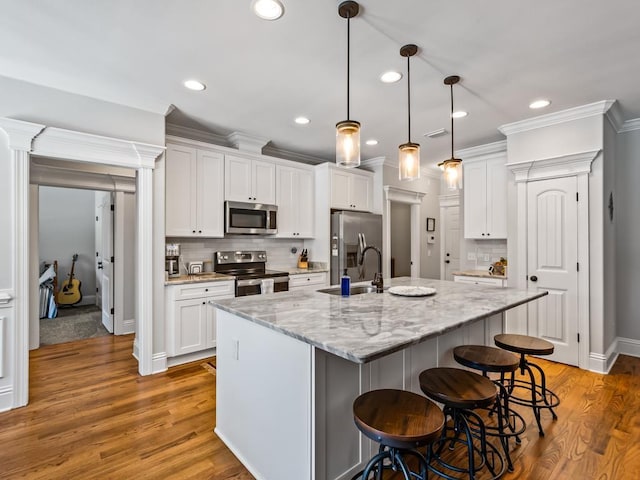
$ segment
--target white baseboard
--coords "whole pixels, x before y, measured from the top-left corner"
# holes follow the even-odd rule
[[[170,367],[200,360],[211,357],[216,355],[216,348],[213,348],[174,357],[167,358],[167,363],[168,367]]]
[[[166,352],[161,352],[153,354],[152,359],[152,374],[160,373],[165,371],[168,369],[167,362],[167,357]]]
[[[617,351],[619,354],[623,354],[638,357],[640,357],[640,340],[618,337],[616,341],[617,341]]]
[[[14,395],[13,386],[8,386],[0,389],[0,412],[11,410],[14,406]]]
[[[600,354],[591,352],[589,356],[589,370],[598,373],[607,374],[611,368],[618,356],[618,340],[615,339],[604,354]]]
[[[137,361],[140,362],[140,357],[138,341],[137,335],[134,339],[133,348],[133,353],[134,359],[135,357]]]

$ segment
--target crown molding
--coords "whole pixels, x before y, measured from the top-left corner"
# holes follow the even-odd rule
[[[521,121],[503,125],[497,129],[506,136],[532,130],[589,117],[606,114],[611,107],[616,101],[614,100],[605,100],[590,104],[540,116]]]
[[[605,117],[609,122],[613,128],[615,132],[620,132],[621,129],[624,123],[624,118],[623,118],[619,103],[617,101],[605,112]]]
[[[264,147],[271,141],[267,138],[250,135],[242,132],[233,132],[226,136],[228,141],[233,147],[239,150],[248,152],[261,154]]]
[[[507,168],[514,173],[516,183],[553,178],[572,176],[591,173],[591,163],[602,150],[597,150],[589,151],[549,158],[506,164]]]
[[[329,159],[283,149],[267,145],[262,150],[263,154],[269,156],[281,159],[289,160],[301,163],[316,165],[330,161]]]
[[[0,129],[4,131],[7,134],[9,142],[9,146],[12,150],[31,151],[33,139],[39,135],[46,127],[45,125],[37,124],[29,122],[7,118],[0,118]]]
[[[216,144],[222,146],[230,147],[231,145],[226,136],[204,131],[197,129],[169,123],[166,124],[165,132],[167,136],[172,136],[194,140],[206,143]]]
[[[421,204],[424,197],[427,193],[413,191],[391,186],[385,185],[383,189],[385,193],[385,197],[387,200],[400,202],[402,203],[417,204]]]
[[[505,140],[477,146],[455,151],[455,156],[463,160],[463,161],[476,158],[496,155],[505,153],[507,150],[507,141]]]
[[[625,133],[633,131],[640,130],[640,118],[636,118],[638,119],[633,119],[625,121],[622,125],[620,129],[619,128],[618,133]]]
[[[47,127],[33,140],[32,153],[41,156],[93,163],[109,163],[110,165],[128,168],[154,168],[156,158],[164,152],[166,147],[85,133],[52,127]]]
[[[390,159],[385,156],[376,157],[361,161],[361,165],[367,168],[372,168],[382,166],[386,166],[394,168],[398,168],[397,163]]]

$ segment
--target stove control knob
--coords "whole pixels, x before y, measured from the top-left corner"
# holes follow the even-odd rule
[[[228,260],[228,255],[224,255],[222,258],[224,259],[222,260]]]

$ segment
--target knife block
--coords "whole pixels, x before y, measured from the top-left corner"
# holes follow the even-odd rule
[[[308,269],[308,264],[307,257],[303,257],[301,255],[298,259],[297,266],[297,268],[302,269]]]

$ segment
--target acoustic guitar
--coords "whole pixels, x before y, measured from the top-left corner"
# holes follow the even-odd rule
[[[72,260],[72,266],[69,274],[69,278],[63,282],[62,287],[58,293],[57,301],[59,305],[72,305],[81,301],[82,295],[80,290],[81,282],[76,278],[74,278],[74,268],[79,254],[74,254]]]

